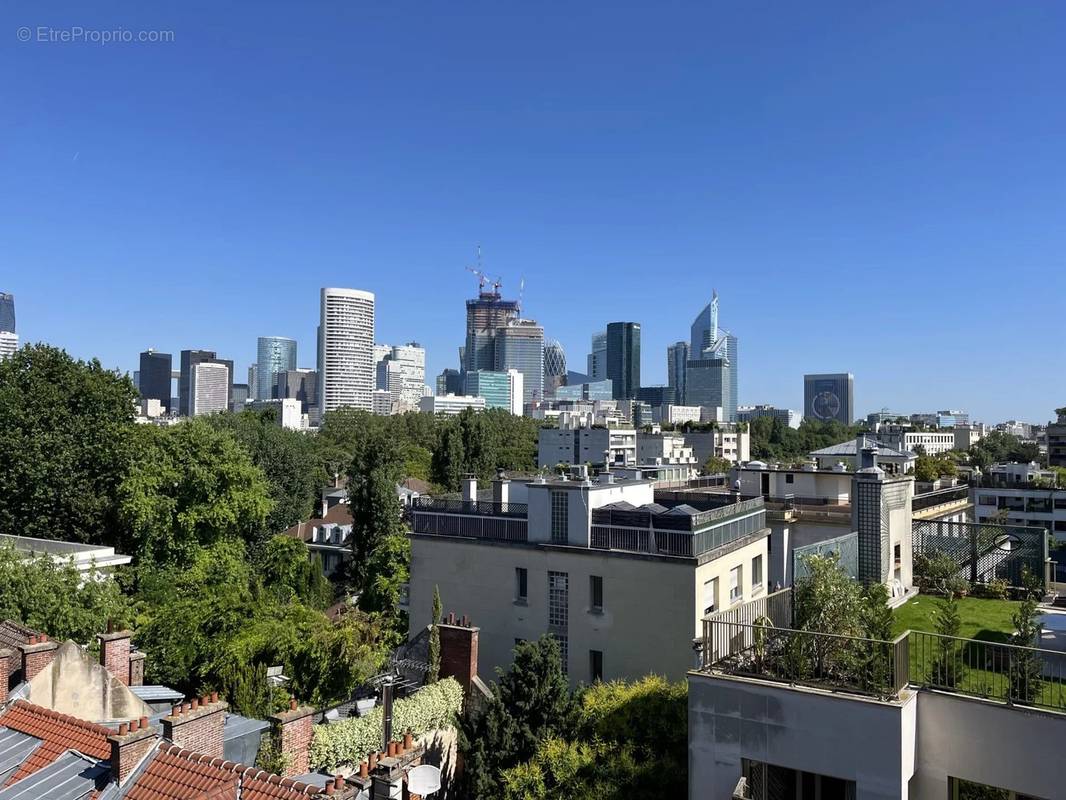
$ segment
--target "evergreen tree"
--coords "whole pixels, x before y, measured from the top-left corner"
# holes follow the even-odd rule
[[[493,688],[493,695],[482,713],[468,717],[461,726],[460,743],[465,759],[464,777],[467,795],[475,800],[497,800],[503,793],[501,781],[503,771],[532,758],[543,741],[553,737],[566,738],[573,733],[576,723],[576,706],[561,666],[561,652],[555,638],[545,636],[535,642],[523,642],[515,647],[512,667]]]
[[[873,691],[886,692],[892,679],[892,646],[884,643],[893,640],[893,614],[888,605],[889,596],[887,588],[882,583],[872,583],[864,593],[862,614],[863,636],[873,642],[859,655],[868,688]]]
[[[1041,694],[1043,661],[1031,648],[1036,647],[1040,639],[1042,627],[1039,621],[1039,609],[1036,595],[1030,592],[1011,619],[1017,632],[1012,636],[1011,643],[1021,649],[1010,650],[1010,699],[1028,703],[1034,702]]]
[[[957,597],[954,592],[948,591],[945,598],[940,600],[940,608],[935,617],[936,632],[940,637],[937,642],[936,656],[932,668],[932,681],[934,685],[953,689],[963,677],[964,666],[958,656],[958,643],[954,637],[958,637],[961,627],[961,619]]]
[[[403,458],[394,439],[381,430],[372,429],[358,441],[348,471],[349,507],[353,523],[352,530],[353,577],[356,591],[363,592],[369,589],[373,578],[371,561],[377,549],[394,537],[403,535],[401,509],[395,487],[401,478]]]
[[[439,679],[441,660],[439,625],[442,617],[442,605],[438,586],[435,585],[432,602],[431,625],[428,648],[429,670],[427,677],[427,682],[434,683]]]

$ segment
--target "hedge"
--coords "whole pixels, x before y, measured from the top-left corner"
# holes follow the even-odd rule
[[[312,768],[334,770],[343,764],[356,765],[381,748],[383,733],[383,709],[378,705],[369,714],[330,724],[314,726],[310,757]],[[458,682],[450,677],[424,687],[408,698],[397,700],[393,707],[393,731],[398,735],[410,729],[416,737],[434,730],[452,726],[462,707],[463,691]]]

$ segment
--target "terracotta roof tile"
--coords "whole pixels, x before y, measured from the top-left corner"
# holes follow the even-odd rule
[[[317,788],[217,757],[211,757],[182,749],[175,745],[163,745],[141,775],[136,777],[126,793],[125,800],[236,800],[239,786],[241,800],[295,800],[320,793]]]
[[[8,786],[54,761],[66,751],[72,749],[96,759],[109,759],[111,747],[106,738],[115,733],[112,729],[34,705],[24,700],[18,700],[0,719],[0,726],[40,739],[41,743],[8,780]]]

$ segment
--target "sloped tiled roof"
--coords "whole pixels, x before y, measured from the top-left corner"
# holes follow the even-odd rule
[[[57,760],[66,751],[72,749],[96,759],[109,759],[111,747],[106,738],[116,732],[109,728],[36,706],[23,700],[18,700],[0,719],[0,726],[40,739],[42,744],[35,749],[9,779],[8,786]]]
[[[39,632],[29,628],[16,621],[8,619],[0,623],[0,648],[14,648],[21,644],[27,644],[29,640],[30,636],[37,635]]]
[[[292,800],[317,794],[321,791],[315,787],[218,757],[211,757],[183,749],[175,745],[163,744],[144,770],[136,776],[124,795],[124,800],[231,800],[239,795],[242,800]]]
[[[340,503],[330,508],[324,517],[317,517],[296,524],[283,532],[283,535],[311,543],[314,528],[325,524],[332,525],[352,525],[353,523],[348,503]]]

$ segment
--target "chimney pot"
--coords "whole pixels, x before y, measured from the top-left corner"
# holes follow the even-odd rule
[[[38,637],[35,635],[31,635],[28,642],[29,645],[36,645],[38,642]]]
[[[462,617],[462,627],[469,627],[469,621],[468,616],[464,614]]]
[[[405,732],[403,741],[405,750],[410,750],[413,746],[413,737],[412,733],[410,729]]]
[[[359,777],[365,779],[369,776],[369,767],[368,762],[365,760],[360,763],[359,768]]]
[[[48,635],[43,633],[42,633],[39,638],[39,643],[46,643],[48,640]]]
[[[149,720],[147,716],[142,716],[139,721],[140,721],[140,727],[143,729],[148,728]]]
[[[135,732],[139,729],[139,719],[134,719],[129,722],[129,729],[130,733]]]
[[[219,695],[217,691],[213,691],[210,696],[212,704],[213,703],[217,703],[219,700]]]
[[[340,790],[345,788],[345,778],[339,774],[337,774],[334,779],[334,785],[336,789]]]
[[[391,758],[395,756],[396,754],[395,746],[395,742],[390,741],[387,745],[387,757]]]
[[[297,702],[295,698],[294,697],[290,697],[289,708],[293,711],[297,709]]]
[[[333,783],[327,783],[324,788],[324,793],[327,795],[333,795],[334,791],[334,787]]]
[[[106,629],[106,633],[114,633],[114,623],[112,619],[108,619]]]
[[[193,698],[190,705],[191,705],[191,709],[194,710],[198,709],[200,704],[199,698]]]
[[[189,712],[192,708],[191,703],[189,702],[184,702],[182,708],[183,713],[185,713]]]
[[[170,716],[173,717],[178,716],[181,712],[181,706],[182,705],[178,704],[173,706],[172,707]]]
[[[368,762],[368,767],[370,771],[376,769],[378,761],[378,755],[376,752],[372,752],[369,757]]]
[[[129,727],[128,723],[121,723],[118,728],[118,735],[123,736],[127,735],[129,731]]]
[[[200,697],[200,706],[207,706],[210,702],[210,695],[206,694]]]

